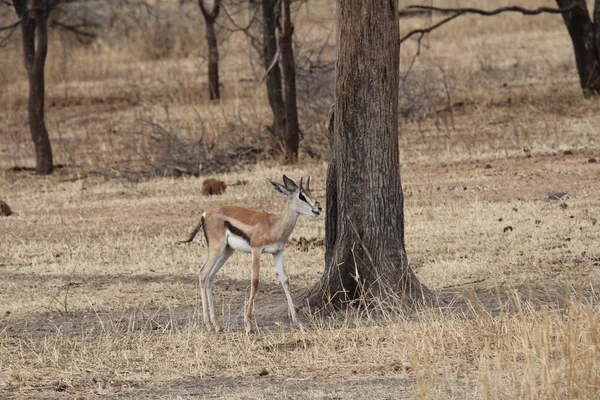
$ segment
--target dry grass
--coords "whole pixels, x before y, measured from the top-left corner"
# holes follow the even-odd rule
[[[229,162],[223,172],[210,176],[229,184],[223,196],[202,197],[202,178],[170,176],[168,168],[182,161],[213,169],[223,157],[240,158],[248,148],[262,147],[270,118],[258,67],[244,40],[236,36],[228,40],[223,57],[223,102],[208,102],[201,50],[202,40],[189,35],[201,22],[190,2],[184,17],[165,5],[170,20],[149,20],[125,42],[115,34],[84,48],[71,43],[62,53],[58,37],[52,42],[48,63],[48,124],[58,162],[68,166],[45,179],[5,168],[34,163],[25,120],[26,83],[22,72],[17,43],[4,50],[0,63],[0,195],[16,214],[0,219],[0,393],[2,397],[169,398],[196,397],[257,398],[597,398],[600,393],[598,285],[600,281],[599,164],[588,161],[600,158],[598,103],[580,96],[569,38],[559,16],[465,18],[432,35],[403,87],[401,149],[408,255],[419,277],[451,306],[407,315],[346,313],[334,320],[310,318],[305,334],[289,328],[283,294],[269,259],[265,257],[255,311],[260,334],[248,336],[243,333],[242,309],[249,293],[249,258],[236,254],[216,277],[215,292],[219,316],[228,330],[220,335],[204,333],[198,314],[197,268],[205,255],[203,243],[178,247],[206,208],[223,204],[242,204],[252,208],[276,210],[283,200],[267,187],[266,177],[312,175],[313,195],[323,200],[327,149],[324,143],[324,123],[331,97],[332,74],[303,72],[301,119],[305,136],[299,165],[282,167],[268,150],[240,163]],[[333,44],[334,10],[329,2],[307,2],[296,12],[301,60],[326,63],[334,59],[331,45],[316,56],[323,43]],[[289,244],[285,259],[294,294],[316,282],[323,269],[323,247]],[[305,243],[324,236],[322,218],[301,218],[292,239]],[[163,45],[170,51],[146,53],[148,33],[162,30],[188,36]],[[403,47],[402,66],[405,71],[415,47],[412,43]],[[402,21],[403,32],[428,20]],[[549,200],[549,191],[570,193],[562,200]],[[530,8],[539,2],[519,1]]]

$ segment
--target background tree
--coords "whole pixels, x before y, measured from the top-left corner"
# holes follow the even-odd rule
[[[562,14],[562,15],[573,44],[577,68],[580,80],[580,84],[585,96],[594,95],[600,95],[600,0],[595,0],[594,4],[593,21],[591,17],[585,0],[555,0],[560,8],[566,8],[576,4],[578,6]]]
[[[219,82],[219,55],[215,24],[217,18],[220,10],[220,0],[213,0],[212,6],[209,12],[204,3],[205,0],[198,0],[199,7],[204,18],[206,27],[205,30],[209,56],[208,57],[208,82],[210,99],[220,99]]]
[[[52,150],[44,119],[45,99],[45,89],[44,70],[48,47],[48,37],[47,22],[49,14],[56,3],[49,0],[13,0],[13,5],[20,22],[22,41],[23,56],[29,84],[28,117],[31,136],[34,143],[36,158],[36,173],[42,175],[52,174],[53,170],[53,161]]]
[[[306,300],[311,307],[329,304],[340,306],[345,302],[373,296],[385,300],[401,299],[409,303],[419,302],[430,298],[431,294],[418,280],[408,264],[404,240],[403,197],[399,167],[398,115],[399,58],[400,54],[397,1],[376,0],[365,2],[358,0],[337,0],[337,31],[338,47],[336,63],[335,104],[330,117],[330,135],[331,155],[327,175],[327,204],[325,270],[321,281],[308,292]]]
[[[281,21],[279,25],[279,46],[281,50],[282,76],[284,89],[283,94],[285,113],[285,133],[283,138],[285,151],[289,161],[294,161],[297,159],[299,142],[299,127],[297,107],[296,84],[296,68],[295,64],[292,38],[294,29],[291,19],[290,4],[290,0],[280,0],[281,8]]]
[[[60,7],[65,3],[75,3],[62,0],[13,0],[12,3],[7,1],[0,4],[12,6],[18,18],[17,22],[4,27],[0,27],[0,31],[8,31],[6,35],[0,39],[0,48],[6,43],[16,28],[20,27],[24,63],[27,75],[29,87],[28,104],[28,121],[32,140],[34,144],[36,159],[35,170],[37,174],[44,175],[51,174],[54,168],[52,148],[45,122],[45,65],[48,48],[48,27],[56,27],[72,34],[82,43],[88,43],[97,36],[91,29],[98,28],[98,25],[86,19],[87,12],[78,12],[72,8],[70,13]],[[84,9],[85,5],[81,2],[79,11]]]
[[[277,24],[276,9],[277,0],[264,0],[261,2],[262,8],[263,46],[263,61],[266,72],[265,81],[267,92],[268,101],[273,114],[273,123],[271,126],[271,133],[276,141],[282,142],[285,130],[285,111],[282,91],[281,70],[279,64],[279,54],[276,35],[276,26]]]
[[[274,138],[281,143],[288,162],[297,160],[299,141],[299,130],[296,89],[295,66],[293,47],[293,33],[294,29],[291,20],[290,4],[289,0],[262,0],[263,29],[263,56],[266,73],[265,77],[268,97],[270,106],[273,113],[274,121],[271,128]],[[279,31],[279,41],[276,35]]]

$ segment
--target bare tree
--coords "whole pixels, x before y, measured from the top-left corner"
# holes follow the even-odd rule
[[[264,80],[266,85],[268,101],[273,115],[273,122],[269,128],[273,140],[284,153],[287,161],[294,162],[297,158],[300,134],[297,106],[296,81],[296,65],[293,47],[293,39],[294,27],[291,20],[290,0],[263,0],[259,2],[252,0],[248,2],[248,11],[249,21],[247,26],[241,26],[235,22],[228,10],[224,7],[227,19],[235,28],[223,28],[231,31],[243,32],[248,38],[254,48],[258,43],[257,36],[251,31],[255,21],[260,19],[262,34],[262,42],[259,50],[265,72]],[[258,10],[260,5],[261,18],[256,18],[254,10]]]
[[[297,159],[300,134],[297,107],[296,84],[296,70],[293,47],[293,35],[294,29],[291,19],[290,0],[262,0],[263,30],[263,56],[266,73],[265,77],[269,102],[274,116],[274,121],[271,129],[274,138],[281,143],[287,160],[293,162]]]
[[[99,26],[83,17],[74,16],[60,9],[61,3],[68,3],[63,0],[13,0],[12,2],[6,1],[1,4],[13,6],[18,19],[15,23],[0,28],[0,31],[5,31],[9,33],[0,39],[0,48],[7,42],[15,28],[20,27],[24,62],[29,84],[28,113],[28,119],[31,137],[34,144],[36,159],[35,173],[42,175],[52,174],[54,168],[52,148],[45,122],[45,63],[48,50],[48,27],[53,26],[71,33],[83,43],[87,43],[97,35],[89,29]],[[50,13],[58,15],[49,20]]]
[[[331,148],[331,156],[327,173],[327,204],[325,270],[321,280],[308,291],[305,299],[311,308],[326,305],[341,306],[348,301],[376,298],[383,301],[398,300],[411,304],[431,299],[433,295],[418,280],[409,266],[404,241],[403,197],[399,165],[398,120],[399,51],[399,26],[397,16],[397,1],[376,0],[365,2],[358,0],[337,0],[337,28],[338,48],[336,64],[335,105],[330,114],[329,137]]]
[[[600,95],[600,0],[595,0],[594,4],[593,21],[590,17],[590,14],[585,0],[555,0],[560,8],[567,8],[576,5],[576,7],[562,14],[565,23],[573,44],[576,62],[581,85],[584,95],[588,96],[593,95]]]
[[[28,118],[31,136],[34,143],[36,158],[36,173],[42,175],[52,174],[53,170],[53,161],[52,150],[44,118],[45,85],[44,70],[48,47],[48,37],[47,22],[50,12],[56,3],[49,0],[13,0],[13,5],[20,21],[22,40],[23,55],[29,83]]]
[[[279,46],[281,50],[282,76],[284,89],[283,96],[285,111],[285,120],[286,124],[284,138],[284,147],[289,161],[296,161],[298,156],[299,136],[299,127],[297,107],[295,64],[292,38],[294,29],[291,19],[290,4],[290,0],[280,0],[281,8],[281,22],[279,25]]]
[[[266,72],[265,80],[269,104],[273,114],[273,123],[271,127],[272,136],[278,141],[283,142],[284,135],[286,127],[285,122],[285,111],[282,91],[281,70],[279,64],[279,49],[277,44],[276,31],[277,20],[276,9],[277,0],[262,0],[263,47],[263,55],[264,65]]]
[[[199,7],[204,18],[206,26],[206,36],[209,54],[208,61],[208,73],[209,93],[210,99],[220,99],[219,82],[219,55],[217,39],[215,27],[215,22],[220,10],[220,0],[214,0],[210,12],[206,7],[204,3],[205,0],[198,0]]]

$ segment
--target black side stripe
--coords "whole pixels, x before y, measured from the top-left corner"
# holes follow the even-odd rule
[[[250,237],[242,230],[232,225],[229,221],[225,221],[224,224],[225,228],[227,229],[233,234],[242,238],[250,245]]]

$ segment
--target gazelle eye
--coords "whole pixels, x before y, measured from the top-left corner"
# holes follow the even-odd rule
[[[303,193],[299,193],[299,199],[302,201],[307,202],[306,198]]]

